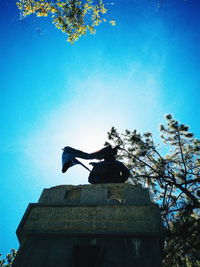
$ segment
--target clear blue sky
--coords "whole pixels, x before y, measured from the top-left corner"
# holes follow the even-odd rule
[[[160,9],[156,12],[156,1],[138,0],[125,0],[121,1],[113,0],[115,4],[111,6],[111,16],[118,22],[116,27],[105,24],[98,27],[96,35],[90,35],[83,37],[72,46],[65,41],[66,37],[50,23],[48,19],[29,17],[21,21],[14,0],[5,0],[0,2],[0,76],[1,121],[0,140],[1,185],[0,252],[6,253],[12,248],[18,248],[18,243],[15,232],[29,202],[37,202],[43,189],[62,184],[82,184],[87,183],[88,172],[80,166],[76,166],[70,169],[67,174],[61,174],[61,148],[67,145],[90,152],[94,151],[102,147],[106,138],[106,132],[113,126],[122,131],[126,129],[152,132],[158,137],[158,124],[163,122],[164,113],[172,113],[177,120],[190,125],[192,131],[199,139],[200,107],[200,4],[199,0],[170,0]]]

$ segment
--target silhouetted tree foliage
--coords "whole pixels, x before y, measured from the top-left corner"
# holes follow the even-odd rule
[[[160,125],[161,138],[163,146],[155,143],[151,133],[147,132],[143,134],[138,133],[136,130],[132,131],[126,130],[124,134],[119,134],[117,130],[113,127],[108,134],[109,141],[106,144],[120,145],[119,155],[119,159],[123,159],[131,171],[131,182],[144,186],[148,186],[152,199],[159,204],[165,232],[164,266],[200,266],[200,258],[199,254],[200,242],[200,226],[199,209],[200,183],[200,140],[196,139],[189,131],[189,127],[176,121],[171,115],[166,115],[167,125]]]
[[[15,249],[11,249],[10,253],[6,255],[4,259],[2,259],[0,258],[0,262],[0,266],[7,267],[13,266],[12,265],[12,264],[17,252]],[[2,256],[2,254],[0,254],[0,256],[1,258]]]
[[[50,15],[52,19],[52,23],[54,23],[55,27],[59,29],[68,36],[67,42],[73,43],[78,40],[80,36],[85,35],[88,31],[91,35],[95,33],[95,27],[101,23],[107,21],[107,18],[104,17],[107,12],[107,8],[106,8],[103,0],[20,0],[16,3],[21,12],[21,17],[25,17],[29,15],[34,14],[38,17],[45,17]],[[115,25],[115,20],[110,20],[111,25]]]

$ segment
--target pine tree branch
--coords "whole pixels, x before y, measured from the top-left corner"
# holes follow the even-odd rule
[[[141,162],[141,163],[145,165],[155,172],[156,173],[161,174],[159,172],[150,165],[144,161],[142,160],[138,157],[134,155],[129,152],[124,148],[122,150],[126,152],[127,154]]]
[[[186,185],[193,183],[200,182],[200,178],[195,178],[197,179],[190,180],[180,184],[181,186]]]
[[[184,168],[185,173],[184,178],[185,176],[185,181],[186,183],[187,169],[185,161],[183,154],[183,151],[181,141],[180,133],[178,129],[177,128],[178,136],[178,140],[180,151],[182,161]]]

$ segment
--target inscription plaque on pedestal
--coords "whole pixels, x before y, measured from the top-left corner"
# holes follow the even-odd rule
[[[84,233],[85,234],[117,234],[121,235],[124,234],[150,234],[152,235],[157,234],[160,229],[159,220],[157,220],[159,213],[157,206],[130,206],[121,205],[87,206],[47,206],[35,204],[31,204],[25,216],[24,221],[18,230],[22,235],[33,232],[44,233],[63,233],[71,235]]]

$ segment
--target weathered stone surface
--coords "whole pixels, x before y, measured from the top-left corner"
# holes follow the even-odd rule
[[[160,231],[160,221],[159,210],[157,206],[145,206],[141,207],[137,206],[113,205],[93,206],[43,206],[35,204],[30,207],[24,219],[24,222],[18,230],[19,235],[22,236],[33,233],[53,233],[69,235],[79,235],[84,233],[84,235],[107,235],[105,234],[114,235],[158,235]]]
[[[107,203],[108,193],[108,188],[104,187],[102,188],[98,188],[86,187],[81,190],[80,200],[80,204],[84,205],[88,205],[92,203],[94,204],[92,205],[98,205],[105,204]]]
[[[38,202],[41,203],[51,204],[52,202],[55,203],[59,203],[65,201],[67,194],[66,187],[55,187],[55,189],[54,190],[48,189],[44,189],[40,198]]]
[[[147,205],[151,204],[149,196],[148,189],[140,188],[142,187],[135,188],[127,187],[129,188],[125,188],[124,192],[124,196],[126,199],[126,204],[131,205]]]
[[[157,238],[109,238],[111,237],[103,238],[67,238],[60,236],[38,236],[34,237],[32,236],[24,242],[17,255],[16,260],[12,266],[13,267],[92,267],[96,266],[101,267],[161,267],[161,258],[159,242]],[[94,260],[94,264],[87,264],[89,259],[93,258],[91,247],[92,248],[100,248],[100,252]],[[80,253],[78,256],[73,252],[78,249],[83,250],[84,254]],[[79,259],[79,263],[74,263],[77,258]]]
[[[151,204],[148,193],[148,190],[140,187],[127,184],[102,184],[94,185],[68,186],[64,185],[53,187],[49,189],[44,189],[42,194],[39,200],[39,203],[48,204],[57,204],[78,205],[85,204],[89,205],[104,204],[109,204],[118,203],[136,205],[146,205]],[[112,200],[118,200],[116,201]]]
[[[18,267],[96,267],[161,267],[161,260],[162,240],[161,236],[162,232],[159,210],[158,206],[151,202],[149,198],[148,190],[140,187],[127,184],[102,184],[100,185],[89,185],[71,186],[65,185],[53,187],[49,189],[44,189],[38,204],[30,204],[18,228],[17,233],[20,243],[20,247],[12,267]]]

